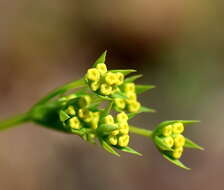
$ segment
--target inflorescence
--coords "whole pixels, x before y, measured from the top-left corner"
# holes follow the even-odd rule
[[[185,125],[197,122],[198,121],[188,121],[178,120],[161,122],[153,131],[139,128],[129,125],[130,120],[137,115],[143,112],[153,112],[154,110],[143,106],[138,100],[138,95],[155,87],[151,85],[141,85],[135,84],[135,81],[143,75],[138,75],[128,76],[136,70],[108,70],[106,63],[105,65],[106,50],[96,61],[92,68],[88,69],[84,77],[80,80],[74,81],[56,89],[36,103],[27,113],[12,119],[0,123],[0,129],[6,128],[23,122],[32,121],[41,125],[68,133],[75,134],[79,136],[86,141],[93,143],[99,142],[104,149],[113,154],[119,156],[115,149],[134,154],[142,155],[129,146],[130,142],[130,133],[141,135],[151,138],[161,154],[167,159],[173,163],[185,169],[189,169],[179,161],[183,153],[185,147],[192,148],[202,149],[200,146],[183,136]],[[68,92],[71,90],[77,90],[74,92]]]

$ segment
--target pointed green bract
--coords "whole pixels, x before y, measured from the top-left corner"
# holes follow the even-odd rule
[[[105,63],[106,59],[107,51],[106,49],[95,62],[93,66],[94,67],[96,67],[96,65],[101,63]]]
[[[174,159],[164,154],[163,153],[163,157],[172,163],[178,166],[179,167],[183,168],[184,169],[189,170],[191,169],[186,166],[179,160]]]
[[[184,147],[191,148],[195,149],[204,150],[204,148],[190,140],[191,139],[185,138],[186,139]]]
[[[101,146],[107,151],[112,154],[116,156],[120,157],[119,153],[116,152],[107,142],[102,139],[100,139]]]
[[[143,155],[132,148],[130,147],[116,147],[120,150],[128,153],[134,154],[140,156],[141,156]]]
[[[131,73],[136,72],[136,70],[130,69],[126,70],[110,70],[110,72],[115,73],[121,73],[125,75],[123,76],[125,76]]]
[[[63,122],[69,119],[70,119],[70,117],[67,113],[62,110],[59,112],[59,117],[61,122]]]
[[[165,145],[161,138],[160,139],[157,135],[154,139],[154,141],[157,147],[162,150],[173,151],[173,149]]]
[[[151,89],[152,89],[156,87],[153,85],[136,85],[136,92],[137,94],[141,94]]]
[[[111,133],[113,131],[119,128],[118,127],[118,126],[114,124],[113,125],[111,124],[101,124],[98,129],[97,128],[98,133],[102,133],[106,135]]]
[[[124,93],[120,92],[117,92],[113,94],[112,97],[115,98],[127,99],[127,97]]]
[[[138,79],[142,77],[144,75],[140,74],[139,75],[135,75],[127,78],[123,81],[126,83],[133,82]]]
[[[140,114],[140,113],[149,112],[154,113],[155,111],[156,110],[143,106],[142,105],[137,113],[129,113],[128,115],[129,119],[131,119]]]

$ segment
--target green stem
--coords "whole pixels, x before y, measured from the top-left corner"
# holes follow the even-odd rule
[[[150,137],[152,137],[152,133],[154,133],[150,130],[139,128],[132,126],[131,125],[129,129],[131,133],[133,133],[144,136],[152,138]]]
[[[48,94],[48,95],[44,97],[35,104],[35,106],[38,105],[46,103],[48,101],[54,97],[58,95],[62,94],[71,89],[77,88],[81,87],[85,85],[85,83],[84,79],[79,79],[81,80],[74,81],[66,84],[60,87],[55,89]]]
[[[21,114],[10,118],[2,121],[0,121],[0,130],[9,129],[7,128],[13,127],[15,126],[29,121],[29,118],[28,113],[23,113],[25,114]]]

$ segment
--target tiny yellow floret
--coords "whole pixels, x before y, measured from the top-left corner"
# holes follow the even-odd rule
[[[93,116],[92,112],[87,109],[79,109],[79,110],[78,114],[80,118],[84,120],[86,122],[90,122],[92,120]]]
[[[173,128],[172,125],[168,125],[164,127],[163,127],[162,131],[162,135],[168,137],[166,136],[170,136],[172,133]]]
[[[79,119],[76,117],[74,117],[70,119],[69,122],[70,127],[74,129],[80,129],[81,126],[80,123]]]
[[[126,94],[125,95],[129,98],[126,100],[128,104],[130,102],[132,101],[136,101],[137,100],[137,96],[135,92],[133,92],[129,91],[131,92],[126,92]]]
[[[115,136],[119,134],[119,130],[115,130],[111,132],[111,135]]]
[[[118,145],[122,147],[124,147],[128,146],[129,142],[129,137],[130,139],[129,135],[123,135],[119,137],[118,140]]]
[[[115,101],[115,106],[116,106],[121,109],[124,109],[126,107],[126,103],[124,99],[120,98],[115,98],[114,103]]]
[[[83,96],[80,98],[78,103],[81,108],[83,108],[89,106],[91,102],[91,97],[87,95]]]
[[[183,150],[183,148],[181,147],[176,149],[172,152],[172,156],[174,159],[178,159],[182,156]]]
[[[117,75],[115,73],[109,72],[107,74],[106,72],[105,80],[108,85],[115,85],[117,82]]]
[[[100,86],[100,90],[101,94],[106,95],[110,95],[112,92],[112,86],[109,85],[105,83],[104,83]]]
[[[107,68],[106,64],[102,63],[98,64],[97,63],[96,69],[101,73],[99,74],[103,75],[107,72]]]
[[[176,135],[174,138],[174,143],[175,147],[183,147],[185,143],[185,137],[182,135]]]
[[[181,123],[175,123],[171,126],[173,126],[173,133],[178,134],[179,134],[183,133],[184,129],[184,125]]]
[[[117,114],[116,119],[118,123],[124,123],[125,121],[125,124],[128,120],[128,115],[124,112],[120,112],[122,113]]]
[[[141,104],[137,101],[130,101],[128,107],[128,111],[132,113],[138,112],[141,106]]]
[[[104,123],[110,125],[114,124],[114,119],[112,115],[107,115],[104,119]]]
[[[76,110],[75,112],[74,106],[71,105],[67,108],[66,113],[71,116],[77,115],[76,114]]]
[[[120,85],[123,84],[124,80],[124,75],[122,73],[118,72],[117,74],[116,72],[116,76],[117,80],[116,85]]]
[[[92,83],[91,81],[90,87],[92,91],[96,91],[100,88],[100,84],[99,81],[93,81]]]
[[[135,93],[135,84],[133,83],[126,83],[124,89],[124,90],[126,93],[131,92]]]
[[[170,148],[174,145],[174,141],[172,137],[167,137],[163,138],[163,141],[166,146]]]
[[[108,140],[110,144],[115,145],[117,145],[118,141],[116,136],[110,135],[109,137],[108,135]]]
[[[100,72],[95,68],[90,68],[92,69],[88,69],[87,73],[86,78],[92,81],[98,81],[100,78]]]

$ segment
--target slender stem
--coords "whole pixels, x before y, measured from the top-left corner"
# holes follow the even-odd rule
[[[131,125],[129,129],[131,133],[133,133],[144,136],[149,137],[151,137],[153,132],[150,130],[139,128],[132,126]]]
[[[8,128],[13,127],[15,126],[29,121],[29,118],[28,113],[23,113],[25,114],[21,114],[10,118],[2,121],[0,121],[0,130],[3,130]]]
[[[84,79],[79,79],[81,80],[74,81],[66,84],[62,86],[57,88],[52,91],[46,96],[44,97],[35,104],[35,106],[38,105],[45,103],[54,97],[58,95],[62,94],[71,89],[77,88],[81,87],[85,85],[85,83]]]

